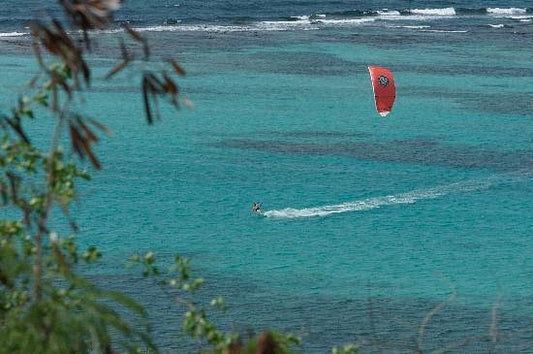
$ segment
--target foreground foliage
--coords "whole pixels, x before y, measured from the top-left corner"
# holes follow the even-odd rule
[[[128,352],[148,351],[157,352],[158,348],[152,339],[148,316],[143,306],[121,293],[100,288],[82,275],[85,265],[98,261],[101,255],[96,246],[80,251],[74,236],[79,227],[70,212],[70,205],[77,197],[78,184],[91,180],[83,162],[86,158],[94,169],[101,169],[101,164],[92,147],[100,140],[99,134],[109,134],[108,128],[97,120],[80,114],[73,107],[84,100],[81,93],[90,89],[92,74],[86,55],[92,48],[92,30],[105,28],[112,20],[112,13],[119,8],[119,0],[58,0],[70,24],[69,29],[56,18],[36,20],[29,25],[33,36],[33,48],[38,64],[38,72],[30,81],[27,94],[19,98],[17,105],[8,112],[0,112],[0,206],[7,216],[0,221],[0,352],[15,353],[49,353],[84,352],[109,353],[118,350]],[[208,316],[208,308],[226,309],[223,298],[215,298],[207,307],[194,302],[194,294],[202,285],[203,279],[191,279],[188,259],[176,255],[174,264],[164,276],[157,269],[153,253],[132,256],[130,263],[141,266],[143,275],[154,277],[159,285],[173,289],[178,303],[186,307],[182,330],[208,351],[239,353],[288,353],[300,340],[296,337],[275,332],[266,332],[244,344],[237,333],[227,333],[218,329]],[[141,71],[133,70],[140,78],[146,120],[151,125],[158,117],[158,98],[163,98],[176,108],[192,104],[181,96],[175,76],[185,76],[185,71],[175,59],[166,61],[169,70],[150,70],[146,64]],[[147,40],[126,24],[118,49],[122,59],[106,74],[108,79],[140,60],[149,64],[151,49]],[[26,128],[28,121],[45,118],[52,122],[53,130],[44,149],[37,147]],[[51,226],[52,212],[57,222],[59,210],[69,229],[55,229]],[[74,155],[66,151],[66,141]]]

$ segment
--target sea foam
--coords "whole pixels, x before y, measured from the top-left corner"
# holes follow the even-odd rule
[[[247,31],[251,30],[249,27],[245,26],[215,25],[162,25],[158,26],[136,27],[134,29],[139,32],[174,32],[178,31],[187,32],[232,32]]]
[[[377,13],[379,16],[388,17],[392,16],[393,17],[397,16],[401,16],[401,14],[399,11],[393,10],[389,10],[385,9],[383,10],[377,11]]]
[[[3,32],[5,33],[0,33],[0,38],[8,37],[17,37],[29,35],[29,33],[25,32]]]
[[[497,15],[508,15],[525,14],[527,11],[527,9],[521,8],[487,8],[487,13]]]
[[[452,7],[447,7],[449,8],[423,9],[412,9],[408,11],[412,14],[425,15],[436,16],[452,16],[456,15],[456,10]]]
[[[358,25],[371,22],[373,22],[376,20],[373,18],[351,18],[346,19],[320,19],[315,21],[315,23],[323,24],[325,26],[345,26]]]
[[[498,184],[528,180],[532,171],[519,172],[503,175],[497,175],[482,179],[468,180],[435,187],[433,188],[421,189],[395,195],[391,195],[376,197],[330,205],[298,209],[296,208],[289,208],[265,211],[264,216],[271,218],[283,218],[287,219],[313,217],[323,217],[335,214],[350,212],[366,211],[387,206],[406,204],[413,204],[420,200],[426,200],[435,199],[453,193],[464,193],[474,191],[484,190]]]

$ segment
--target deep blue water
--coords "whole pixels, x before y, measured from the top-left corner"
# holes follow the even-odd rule
[[[128,1],[116,18],[117,23],[128,21],[157,45],[153,61],[175,56],[187,70],[187,78],[180,81],[185,94],[195,103],[195,109],[176,112],[162,105],[163,120],[151,128],[145,125],[138,82],[125,74],[110,83],[97,78],[87,99],[98,103],[83,108],[109,125],[116,133],[97,148],[105,168],[82,191],[82,200],[75,206],[81,228],[80,243],[101,245],[105,264],[92,275],[104,284],[111,284],[144,302],[152,312],[156,337],[164,347],[175,348],[180,318],[172,300],[151,283],[121,268],[131,253],[152,250],[166,263],[176,251],[190,256],[207,283],[205,296],[226,295],[231,310],[218,319],[239,331],[274,327],[303,334],[305,352],[327,352],[331,346],[358,341],[365,351],[407,352],[415,343],[423,316],[455,291],[456,299],[434,318],[427,330],[427,349],[436,349],[488,333],[496,303],[501,340],[495,348],[502,353],[533,351],[533,198],[533,9],[529,1],[320,1]],[[11,104],[8,93],[21,92],[35,62],[29,50],[26,22],[33,14],[56,13],[55,3],[9,1],[0,15],[0,110]],[[367,65],[387,66],[396,74],[397,98],[392,114],[382,119],[375,111]],[[92,60],[100,79],[114,62],[112,49],[120,32],[97,33],[98,45]],[[487,352],[490,343],[475,341],[456,352]],[[262,201],[266,218],[249,215],[253,201]],[[42,141],[48,122],[38,122],[32,128]]]

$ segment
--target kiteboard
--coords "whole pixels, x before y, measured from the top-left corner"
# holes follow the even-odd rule
[[[263,212],[260,210],[252,212],[252,214],[259,216],[263,216],[263,217],[265,216]]]

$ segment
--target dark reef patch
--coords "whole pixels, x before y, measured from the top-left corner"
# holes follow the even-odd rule
[[[519,170],[528,170],[533,168],[533,150],[501,151],[466,145],[452,145],[440,144],[434,141],[416,140],[368,141],[329,143],[309,143],[268,140],[231,139],[212,144],[216,147],[263,151],[273,153],[325,156],[339,156],[352,158],[360,160],[368,160],[384,162],[392,162],[441,166],[453,168],[476,169],[487,169],[502,172],[507,172]]]
[[[411,86],[402,88],[403,93],[408,96],[415,96],[427,98],[432,98],[436,97],[443,98],[448,98],[453,100],[460,104],[463,109],[468,110],[482,111],[490,113],[507,114],[522,116],[529,116],[533,115],[533,92],[501,93],[489,93],[474,91],[440,89],[433,87]]]

